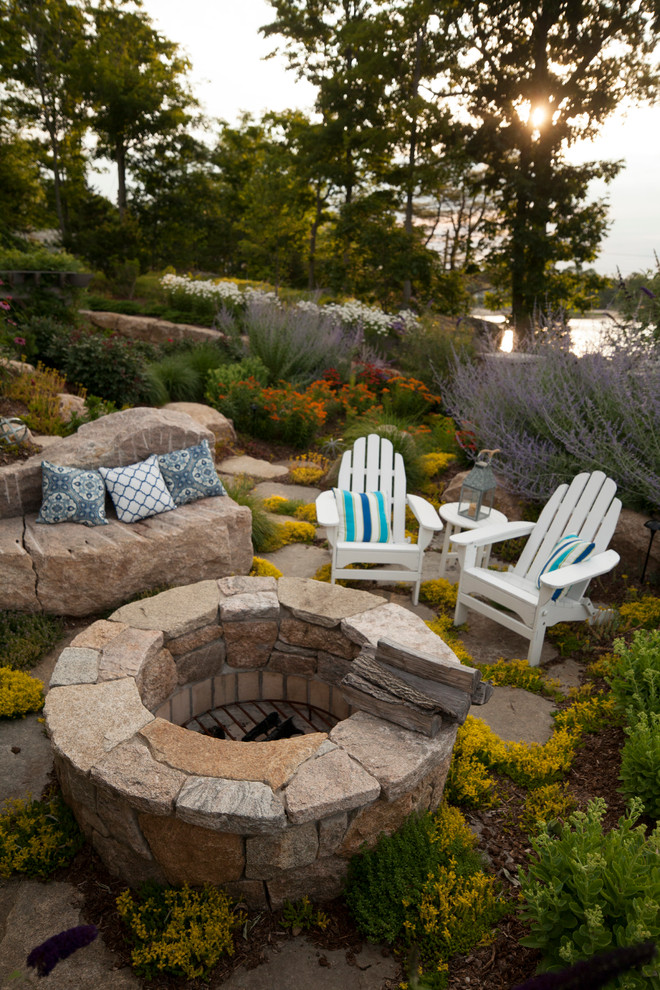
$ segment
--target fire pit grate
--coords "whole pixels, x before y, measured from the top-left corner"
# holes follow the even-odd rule
[[[270,716],[270,731],[291,719],[295,732],[286,734],[304,734],[316,732],[329,732],[340,720],[329,712],[306,703],[278,700],[260,700],[235,703],[215,708],[195,716],[185,724],[184,728],[204,734],[234,741],[241,741],[245,735]],[[254,741],[265,741],[267,735],[263,732],[256,737]]]

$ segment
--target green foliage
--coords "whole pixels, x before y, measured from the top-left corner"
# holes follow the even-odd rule
[[[468,322],[461,320],[451,320],[443,316],[424,314],[420,324],[409,332],[406,338],[406,345],[397,356],[397,366],[405,373],[423,381],[428,388],[433,389],[437,388],[438,379],[443,378],[448,374],[457,354],[466,359],[475,357],[474,339],[476,334]],[[444,314],[450,311],[440,305],[439,310]]]
[[[652,712],[660,715],[660,629],[651,631],[638,631],[633,634],[632,642],[628,644],[622,639],[615,640],[614,645],[615,660],[607,680],[612,689],[615,705],[620,714],[626,713],[630,710],[636,715],[641,712]]]
[[[203,400],[204,390],[204,381],[190,364],[186,353],[177,353],[164,356],[157,361],[149,364],[145,367],[146,387],[150,401],[153,405],[160,406],[172,401],[181,402],[197,402]]]
[[[309,930],[313,928],[325,929],[329,922],[329,917],[322,911],[314,908],[307,896],[296,902],[285,901],[282,913],[282,924],[294,930]]]
[[[352,445],[358,437],[374,433],[391,441],[395,452],[401,454],[404,461],[408,491],[420,490],[427,480],[422,459],[425,448],[424,441],[419,439],[411,430],[411,422],[404,417],[384,412],[381,407],[375,407],[367,414],[347,424],[343,434],[344,440],[348,446]]]
[[[641,800],[645,813],[653,820],[660,821],[660,713],[637,711],[634,716],[634,720],[630,726],[626,728],[627,739],[623,747],[620,777],[623,793],[629,797],[637,797]]]
[[[660,598],[652,595],[644,595],[639,598],[635,597],[621,604],[619,610],[622,619],[627,629],[641,628],[646,629],[656,629],[660,624]]]
[[[0,665],[15,670],[28,670],[37,665],[42,658],[58,641],[62,634],[62,622],[60,618],[48,615],[23,613],[10,611],[0,611]]]
[[[8,877],[15,873],[33,877],[46,878],[60,867],[68,864],[83,846],[84,838],[78,827],[72,812],[59,796],[45,801],[27,800],[10,801],[0,816],[0,876]]]
[[[29,712],[38,711],[43,705],[44,699],[42,682],[27,673],[0,666],[0,718],[11,718],[22,717]]]
[[[136,894],[126,889],[117,900],[118,912],[128,929],[128,939],[132,945],[131,962],[137,973],[151,980],[161,973],[167,973],[190,980],[204,976],[210,972],[222,956],[234,954],[233,931],[241,926],[245,919],[243,914],[236,910],[225,892],[209,884],[200,889],[160,887],[148,882]]]
[[[483,861],[475,848],[477,840],[458,810],[444,804],[435,815],[410,816],[394,836],[382,835],[374,848],[355,857],[350,863],[346,889],[346,901],[361,933],[371,941],[392,943],[400,940],[418,948],[422,965],[427,971],[444,972],[449,957],[458,952],[466,952],[475,944],[488,938],[490,928],[507,909],[498,896],[494,881],[482,872]]]
[[[544,968],[563,967],[606,950],[660,937],[660,829],[656,829],[647,839],[643,827],[634,825],[640,813],[640,803],[634,801],[629,813],[619,820],[618,826],[605,833],[602,823],[606,808],[604,800],[599,798],[590,802],[586,812],[575,812],[559,830],[547,824],[531,843],[536,856],[527,872],[520,871],[523,920],[531,924],[531,933],[520,941],[542,951]],[[626,990],[660,987],[660,977],[655,967],[649,966],[641,973],[627,973],[611,985]]]
[[[46,248],[35,248],[27,250],[0,248],[0,271],[58,271],[81,272],[84,266],[74,256],[63,251],[52,251]]]
[[[286,443],[299,448],[307,448],[317,437],[327,415],[324,402],[318,400],[313,387],[302,392],[283,382],[279,388],[264,387],[253,378],[229,384],[224,390],[222,385],[212,391],[207,391],[207,401],[232,420],[238,430],[263,439]]]
[[[228,392],[233,385],[248,379],[253,379],[265,386],[268,381],[268,370],[258,357],[245,357],[241,361],[228,363],[209,371],[207,378],[207,400],[212,401],[218,394]]]
[[[252,539],[253,547],[256,553],[270,552],[273,546],[283,545],[278,542],[279,523],[272,519],[264,507],[263,500],[253,493],[254,482],[247,476],[239,475],[234,480],[225,482],[225,488],[232,499],[240,505],[249,507],[252,514]]]

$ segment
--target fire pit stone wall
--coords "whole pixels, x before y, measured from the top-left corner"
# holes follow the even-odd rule
[[[301,579],[235,577],[180,587],[123,607],[80,633],[58,658],[46,702],[45,716],[62,790],[81,827],[111,872],[133,886],[147,879],[174,884],[218,883],[252,906],[276,907],[305,895],[320,902],[340,893],[349,861],[364,842],[372,846],[379,834],[394,832],[411,811],[438,807],[458,726],[448,720],[433,738],[350,708],[338,684],[363,646],[387,637],[455,665],[455,654],[412,612],[373,595]],[[182,727],[196,714],[229,703],[269,698],[306,702],[332,713],[338,722],[330,732],[315,732],[270,742],[245,743],[213,738]]]

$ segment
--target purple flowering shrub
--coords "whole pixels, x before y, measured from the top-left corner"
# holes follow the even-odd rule
[[[569,352],[549,347],[512,359],[495,354],[478,363],[455,360],[450,376],[441,384],[446,406],[461,428],[473,431],[476,449],[500,447],[495,464],[509,490],[530,501],[544,502],[559,484],[570,480],[579,472],[600,469],[617,481],[619,495],[626,506],[648,510],[660,509],[660,371],[655,362],[637,363],[623,350],[614,351],[611,357],[592,353],[579,358]]]

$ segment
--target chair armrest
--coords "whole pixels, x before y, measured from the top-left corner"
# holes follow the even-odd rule
[[[545,573],[540,578],[540,585],[553,589],[568,587],[607,573],[617,565],[620,559],[619,554],[613,550],[608,550],[580,562]]]
[[[451,537],[452,544],[462,547],[472,546],[477,547],[486,546],[507,540],[529,535],[535,527],[535,522],[513,521],[505,524],[493,524],[480,527],[474,530],[464,531]]]
[[[335,498],[332,491],[324,491],[315,500],[317,520],[319,525],[327,527],[337,527],[339,524],[339,517]]]
[[[419,496],[407,494],[407,503],[410,507],[420,527],[435,531],[441,531],[443,528],[443,524],[438,514],[432,505],[425,499]]]

